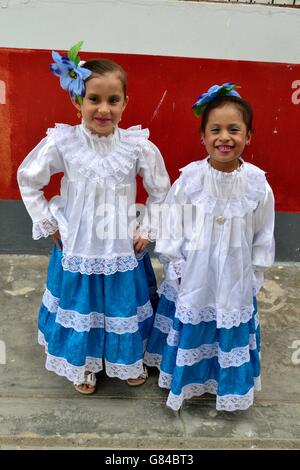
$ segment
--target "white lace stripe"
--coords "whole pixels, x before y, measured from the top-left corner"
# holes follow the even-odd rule
[[[119,334],[130,333],[135,333],[138,329],[138,324],[149,318],[153,315],[153,311],[150,300],[142,306],[137,307],[137,315],[126,318],[122,317],[109,317],[100,312],[91,312],[87,314],[82,314],[72,310],[63,309],[58,306],[59,298],[52,295],[50,291],[46,288],[42,301],[46,308],[52,313],[56,313],[56,322],[67,328],[72,328],[78,332],[88,331],[92,328],[105,328],[106,332],[111,332]]]
[[[182,391],[180,395],[176,395],[170,391],[167,401],[167,406],[176,411],[179,410],[184,400],[192,398],[194,396],[200,396],[206,393],[217,394],[217,389],[218,385],[215,380],[209,380],[203,384],[189,384],[183,387]],[[216,410],[222,410],[227,411],[244,410],[248,408],[253,404],[254,392],[254,387],[252,387],[246,394],[242,395],[227,395],[221,396],[217,395],[216,400]]]
[[[71,364],[64,358],[54,356],[48,353],[48,345],[42,332],[39,329],[38,336],[38,340],[39,344],[45,347],[45,351],[47,355],[46,364],[46,369],[66,378],[74,383],[84,383],[84,375],[85,371],[98,372],[103,369],[103,362],[102,358],[87,357],[84,366],[75,366]],[[104,359],[106,374],[110,377],[116,377],[122,380],[126,380],[130,378],[136,378],[143,373],[143,360],[141,359],[135,363],[127,365],[126,364],[112,363]]]
[[[53,356],[48,351],[48,345],[42,332],[40,330],[38,333],[38,340],[39,344],[45,347],[45,351],[47,356],[46,361],[46,369],[50,371],[54,372],[58,375],[66,377],[69,380],[74,383],[83,383],[85,379],[84,377],[85,371],[96,372],[94,373],[101,371],[103,368],[102,362],[102,358],[86,357],[85,365],[81,366],[75,366],[69,363],[65,358]]]
[[[250,360],[249,345],[245,345],[247,346],[234,348],[229,352],[226,352],[222,351],[218,346],[218,361],[221,368],[235,367],[239,367],[244,364],[249,362]]]
[[[153,309],[150,300],[148,300],[147,303],[141,306],[137,307],[137,310],[138,322],[142,322],[149,318],[153,315]]]
[[[163,371],[160,371],[158,385],[160,386],[158,387],[170,389],[171,388],[172,378],[172,374],[167,373]]]
[[[128,318],[120,317],[111,317],[105,316],[105,329],[107,332],[111,332],[119,334],[129,333],[133,333],[137,331],[139,327],[138,323],[143,321],[152,316],[153,312],[152,307],[149,300],[145,305],[137,308],[137,315],[132,316]]]
[[[178,348],[176,360],[176,366],[191,366],[199,362],[204,359],[208,359],[214,357],[218,355],[218,343],[217,342],[210,344],[204,344],[197,348],[189,349],[184,349]]]
[[[216,405],[216,409],[219,410],[229,411],[242,410],[248,409],[253,403],[254,397],[254,386],[244,395],[231,395],[217,396]]]
[[[259,312],[257,311],[254,316],[255,324],[255,329],[257,329],[259,325],[260,321],[259,320]]]
[[[250,334],[249,337],[249,349],[252,350],[256,350],[257,348],[256,334],[254,333],[255,334]]]
[[[192,398],[194,396],[200,396],[206,393],[216,394],[217,389],[218,385],[216,381],[211,379],[207,381],[203,384],[188,384],[182,388],[182,391],[180,395],[175,395],[171,390],[168,396],[167,402],[167,406],[175,411],[179,410],[184,400]]]
[[[172,319],[165,316],[161,314],[157,313],[155,316],[154,325],[155,328],[166,334],[168,334],[171,328],[172,324]]]
[[[155,353],[151,353],[147,351],[146,350],[144,357],[144,362],[147,366],[152,367],[157,367],[159,370],[161,362],[163,356]]]
[[[178,294],[174,287],[169,284],[165,281],[163,281],[160,286],[157,292],[158,292],[159,295],[164,295],[168,301],[175,302]]]
[[[167,344],[172,347],[174,347],[178,346],[179,342],[179,331],[175,330],[172,328],[171,328],[168,334],[167,339]]]
[[[104,328],[105,322],[105,317],[103,313],[93,312],[88,313],[90,314],[81,314],[75,311],[62,309],[58,306],[56,318],[56,323],[58,323],[66,328],[72,328],[78,332],[90,331],[91,328]]]
[[[46,288],[42,298],[42,302],[45,307],[51,312],[56,313],[58,308],[59,302],[59,298],[54,296],[49,290],[50,289]]]
[[[143,373],[143,360],[141,359],[134,363],[129,365],[117,363],[112,363],[106,360],[105,361],[105,366],[106,374],[110,377],[117,377],[123,380],[126,380],[132,378],[136,378]]]
[[[229,329],[235,326],[238,326],[242,323],[246,323],[250,320],[253,313],[253,305],[244,307],[240,310],[235,310],[230,312],[218,311],[213,307],[208,306],[203,308],[199,310],[180,304],[180,302],[177,302],[176,307],[176,311],[175,316],[183,323],[198,324],[203,321],[205,322],[216,321],[217,323],[217,328],[224,328]]]
[[[108,257],[90,258],[86,257],[69,255],[64,253],[62,260],[62,265],[64,270],[72,272],[78,272],[89,275],[92,274],[99,274],[110,275],[116,272],[124,272],[132,270],[138,266],[138,262],[134,254],[130,254],[122,256]]]
[[[234,348],[229,352],[225,352],[220,349],[218,342],[210,344],[203,344],[197,348],[191,349],[184,349],[178,348],[176,360],[176,365],[181,366],[191,366],[199,362],[204,359],[209,359],[213,357],[218,357],[218,362],[221,368],[238,367],[245,363],[250,362],[249,346],[240,347]]]

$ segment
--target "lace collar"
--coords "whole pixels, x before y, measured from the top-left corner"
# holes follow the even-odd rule
[[[265,194],[266,183],[265,172],[252,164],[242,161],[243,162],[240,168],[230,173],[221,172],[213,169],[215,175],[221,180],[229,182],[234,178],[240,180],[244,189],[239,197],[233,197],[227,201],[224,213],[224,218],[242,217],[247,213],[255,210]],[[212,215],[216,216],[220,215],[220,198],[207,191],[207,186],[205,183],[205,178],[211,178],[211,168],[208,162],[208,156],[206,159],[194,162],[181,169],[184,188],[185,193],[194,205],[200,204],[204,206],[204,211]]]
[[[113,135],[106,137],[100,137],[90,132],[84,125],[72,126],[65,124],[56,124],[54,128],[48,129],[47,134],[52,137],[59,151],[63,156],[64,160],[74,166],[78,172],[87,178],[98,183],[99,185],[113,187],[124,180],[134,166],[143,149],[147,144],[149,133],[148,129],[142,129],[141,126],[134,126],[127,129],[116,129]]]
[[[77,131],[79,135],[83,138],[87,145],[91,147],[95,150],[102,155],[107,155],[115,144],[119,141],[120,137],[119,129],[116,125],[114,128],[114,132],[108,136],[99,136],[96,134],[91,132],[87,127],[84,121],[82,119],[82,123],[77,127]]]

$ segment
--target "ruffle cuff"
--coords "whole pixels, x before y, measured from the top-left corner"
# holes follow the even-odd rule
[[[37,240],[41,238],[46,238],[50,235],[54,234],[58,229],[58,224],[55,218],[51,217],[48,219],[44,219],[40,221],[36,222],[33,223],[32,234],[33,240]]]
[[[141,226],[137,228],[136,235],[142,237],[140,238],[145,239],[151,242],[154,242],[156,239],[156,235],[155,231],[150,229],[146,227]]]
[[[175,280],[181,278],[185,265],[186,261],[182,258],[181,260],[169,262],[166,267],[165,270],[165,274],[166,280]]]

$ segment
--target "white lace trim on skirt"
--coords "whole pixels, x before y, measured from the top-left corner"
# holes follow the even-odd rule
[[[151,353],[147,351],[146,350],[144,357],[144,362],[147,366],[151,367],[155,367],[159,369],[160,369],[161,359],[162,361],[162,355],[157,354],[155,353]]]
[[[220,349],[218,342],[210,344],[203,344],[197,348],[191,349],[184,349],[178,348],[176,360],[176,366],[191,366],[198,363],[204,359],[209,359],[213,357],[218,357],[218,362],[221,368],[238,367],[245,363],[250,362],[249,345],[242,347],[237,347],[228,352],[225,352]]]
[[[106,316],[102,313],[98,312],[91,312],[87,314],[82,314],[72,310],[62,309],[59,305],[59,298],[52,295],[50,291],[46,289],[43,296],[42,302],[47,309],[52,313],[56,313],[56,322],[67,328],[73,328],[76,332],[90,331],[91,328],[105,328],[105,331],[120,334],[136,332],[139,328],[138,324],[149,318],[153,315],[153,311],[150,300],[144,305],[137,307],[137,315],[126,318],[122,317],[112,317]]]
[[[105,361],[105,368],[107,376],[112,377],[116,377],[122,380],[126,380],[132,378],[136,378],[143,373],[143,360],[141,359],[135,363],[127,365],[123,364],[121,364],[111,363],[106,360]]]
[[[172,347],[174,347],[178,346],[179,342],[179,331],[175,330],[176,329],[171,328],[168,334],[167,339],[167,344]]]
[[[176,311],[175,316],[183,323],[190,323],[195,325],[203,321],[208,322],[213,321],[217,321],[217,328],[224,328],[229,329],[235,326],[238,326],[242,323],[246,323],[250,320],[253,313],[254,309],[253,305],[248,306],[244,307],[240,310],[234,310],[230,312],[226,312],[218,310],[214,307],[205,307],[200,309],[196,309],[188,306],[183,305],[178,302],[176,306]]]
[[[254,385],[245,395],[222,395],[224,396],[217,395],[217,390],[218,385],[215,380],[209,380],[202,384],[189,384],[184,387],[180,395],[176,395],[170,391],[167,401],[167,406],[176,411],[179,410],[184,400],[189,399],[195,396],[200,396],[205,393],[216,394],[216,409],[227,411],[244,410],[248,408],[253,404],[254,394],[254,390],[256,390],[259,383],[259,377],[254,379]],[[159,383],[160,387],[169,388],[171,386],[167,386],[170,381],[169,374],[164,374],[164,377],[160,378]]]
[[[39,344],[45,347],[45,351],[47,355],[46,364],[46,369],[66,378],[74,383],[83,383],[85,379],[84,375],[86,371],[97,373],[103,369],[103,358],[86,357],[85,365],[81,366],[75,366],[71,364],[64,358],[51,355],[48,351],[48,345],[42,332],[38,331],[38,340]],[[127,365],[125,364],[112,363],[104,359],[106,374],[110,377],[116,377],[122,380],[126,380],[130,378],[136,378],[143,373],[143,360],[141,359],[135,363]]]
[[[168,334],[171,328],[173,322],[172,319],[158,313],[156,313],[154,323],[154,327],[161,331],[162,332]]]
[[[63,253],[62,264],[64,270],[72,272],[78,272],[89,275],[94,274],[100,274],[109,275],[113,274],[117,272],[124,272],[132,270],[138,266],[138,262],[134,254],[130,254],[122,256],[106,257],[93,258],[89,257],[70,255]]]
[[[101,371],[103,368],[103,363],[102,358],[86,357],[85,365],[81,366],[76,366],[69,363],[65,358],[61,357],[57,357],[49,354],[48,349],[48,345],[42,332],[40,330],[38,333],[38,343],[45,347],[45,351],[47,356],[45,366],[47,370],[54,372],[58,375],[66,377],[69,380],[74,383],[83,383],[85,379],[84,375],[86,370],[95,373]]]
[[[158,292],[159,295],[164,295],[168,301],[175,302],[178,294],[174,287],[169,284],[168,283],[167,281],[163,281],[160,286],[157,292]]]
[[[255,350],[257,349],[257,345],[256,334],[254,333],[255,334],[250,334],[249,337],[249,349],[251,350]]]
[[[260,321],[259,316],[259,312],[257,311],[254,316],[255,324],[255,329],[257,329],[259,325]]]

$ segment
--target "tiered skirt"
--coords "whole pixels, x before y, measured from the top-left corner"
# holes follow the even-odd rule
[[[38,319],[39,343],[45,347],[46,356],[46,368],[76,383],[84,382],[84,371],[97,372],[105,369],[107,375],[125,380],[138,377],[143,371],[143,358],[146,345],[153,323],[153,309],[151,303],[151,294],[155,289],[155,278],[148,253],[138,260],[138,266],[134,269],[109,275],[99,274],[84,274],[62,270],[62,253],[54,246],[49,263],[46,288],[43,297]]]
[[[167,401],[167,406],[174,410],[180,409],[184,400],[207,393],[216,395],[216,410],[233,411],[239,409],[246,409],[253,404],[254,390],[260,390],[260,334],[259,317],[255,296],[253,300],[253,312],[249,320],[231,328],[217,328],[216,321],[201,321],[197,324],[183,323],[176,317],[176,293],[173,288],[164,283],[151,335],[149,339],[145,356],[145,363],[149,366],[153,366],[159,368],[159,386],[170,390]]]

